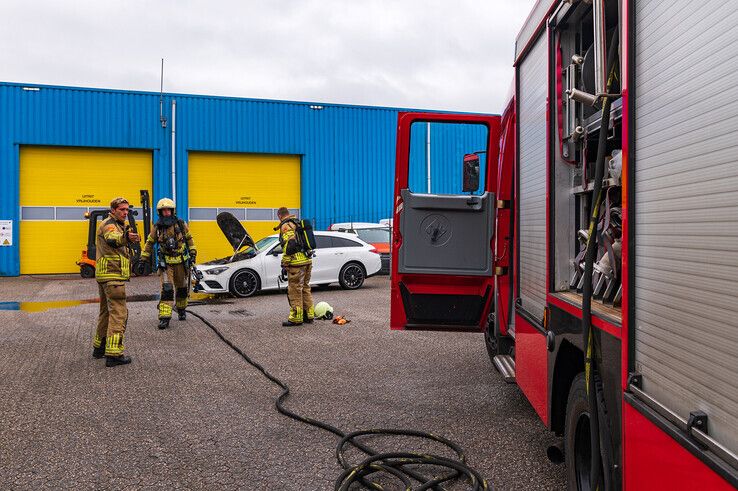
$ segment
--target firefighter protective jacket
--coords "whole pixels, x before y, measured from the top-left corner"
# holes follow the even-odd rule
[[[127,281],[130,277],[130,258],[129,243],[124,223],[118,222],[112,214],[102,222],[97,230],[96,239],[96,279],[99,283],[103,283],[111,281]]]
[[[196,250],[193,238],[186,223],[182,220],[178,219],[176,223],[168,227],[163,227],[158,225],[154,227],[146,242],[140,258],[145,259],[149,258],[152,252],[154,244],[158,242],[160,249],[163,253],[166,264],[179,264],[188,259],[187,254],[187,248],[194,253]],[[167,239],[172,237],[176,240],[176,248],[173,250],[168,250],[165,246]],[[185,241],[187,245],[185,248]]]
[[[280,222],[280,243],[283,248],[283,256],[281,262],[283,266],[302,266],[312,263],[312,260],[308,255],[301,251],[299,249],[295,235],[296,223],[296,218],[294,215],[290,215]],[[290,247],[298,248],[298,252],[291,254],[287,253],[289,241],[291,242]]]

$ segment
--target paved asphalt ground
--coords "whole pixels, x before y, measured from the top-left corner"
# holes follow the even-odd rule
[[[41,310],[54,304],[6,303],[93,300],[98,293],[94,281],[70,276],[0,278],[0,308],[22,310],[0,310],[0,489],[74,488],[81,489],[125,488],[291,490],[331,490],[340,470],[334,456],[336,437],[281,416],[273,408],[279,390],[238,357],[195,317],[172,323],[170,330],[157,331],[155,300],[131,302],[126,345],[134,363],[110,369],[91,357],[90,341],[99,305],[92,303]],[[466,449],[468,461],[497,489],[564,489],[564,467],[551,465],[545,457],[545,447],[555,442],[516,386],[505,384],[490,365],[481,334],[389,331],[389,280],[385,277],[369,279],[363,289],[349,293],[336,288],[316,292],[316,301],[326,300],[353,322],[343,327],[323,321],[297,329],[279,326],[288,309],[285,294],[265,294],[249,299],[228,299],[191,308],[207,317],[245,351],[293,389],[287,406],[303,415],[319,418],[347,430],[382,427],[421,429],[448,437]],[[157,293],[157,278],[135,278],[128,286],[129,296]],[[399,450],[396,442],[374,441],[373,446]]]

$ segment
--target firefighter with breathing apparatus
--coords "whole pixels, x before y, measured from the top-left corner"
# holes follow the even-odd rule
[[[286,272],[288,280],[288,297],[290,308],[288,320],[283,322],[283,326],[294,326],[313,322],[314,312],[310,283],[312,266],[312,247],[300,234],[303,229],[301,222],[284,207],[278,209],[279,227],[279,240],[283,250],[283,254],[281,262],[283,268]]]
[[[161,282],[161,295],[158,307],[159,329],[168,328],[176,298],[176,305],[179,320],[185,320],[190,285],[191,269],[195,263],[196,255],[196,249],[192,236],[186,223],[175,215],[176,210],[174,201],[168,198],[162,198],[157,204],[157,211],[159,218],[147,240],[141,256],[143,260],[148,259],[152,253],[155,244],[158,244],[158,265]]]

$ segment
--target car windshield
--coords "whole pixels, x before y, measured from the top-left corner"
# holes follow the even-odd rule
[[[371,229],[360,229],[356,230],[358,237],[365,242],[370,244],[377,243],[390,243],[390,228],[373,228]]]
[[[258,252],[259,252],[270,246],[276,241],[279,239],[277,237],[273,237],[269,236],[271,237],[266,237],[261,239],[255,243],[257,253]],[[249,248],[250,251],[253,248]]]

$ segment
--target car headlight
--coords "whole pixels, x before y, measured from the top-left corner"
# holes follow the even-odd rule
[[[203,272],[207,275],[218,275],[222,273],[228,269],[228,267],[216,267],[218,268],[214,268],[206,270]]]

